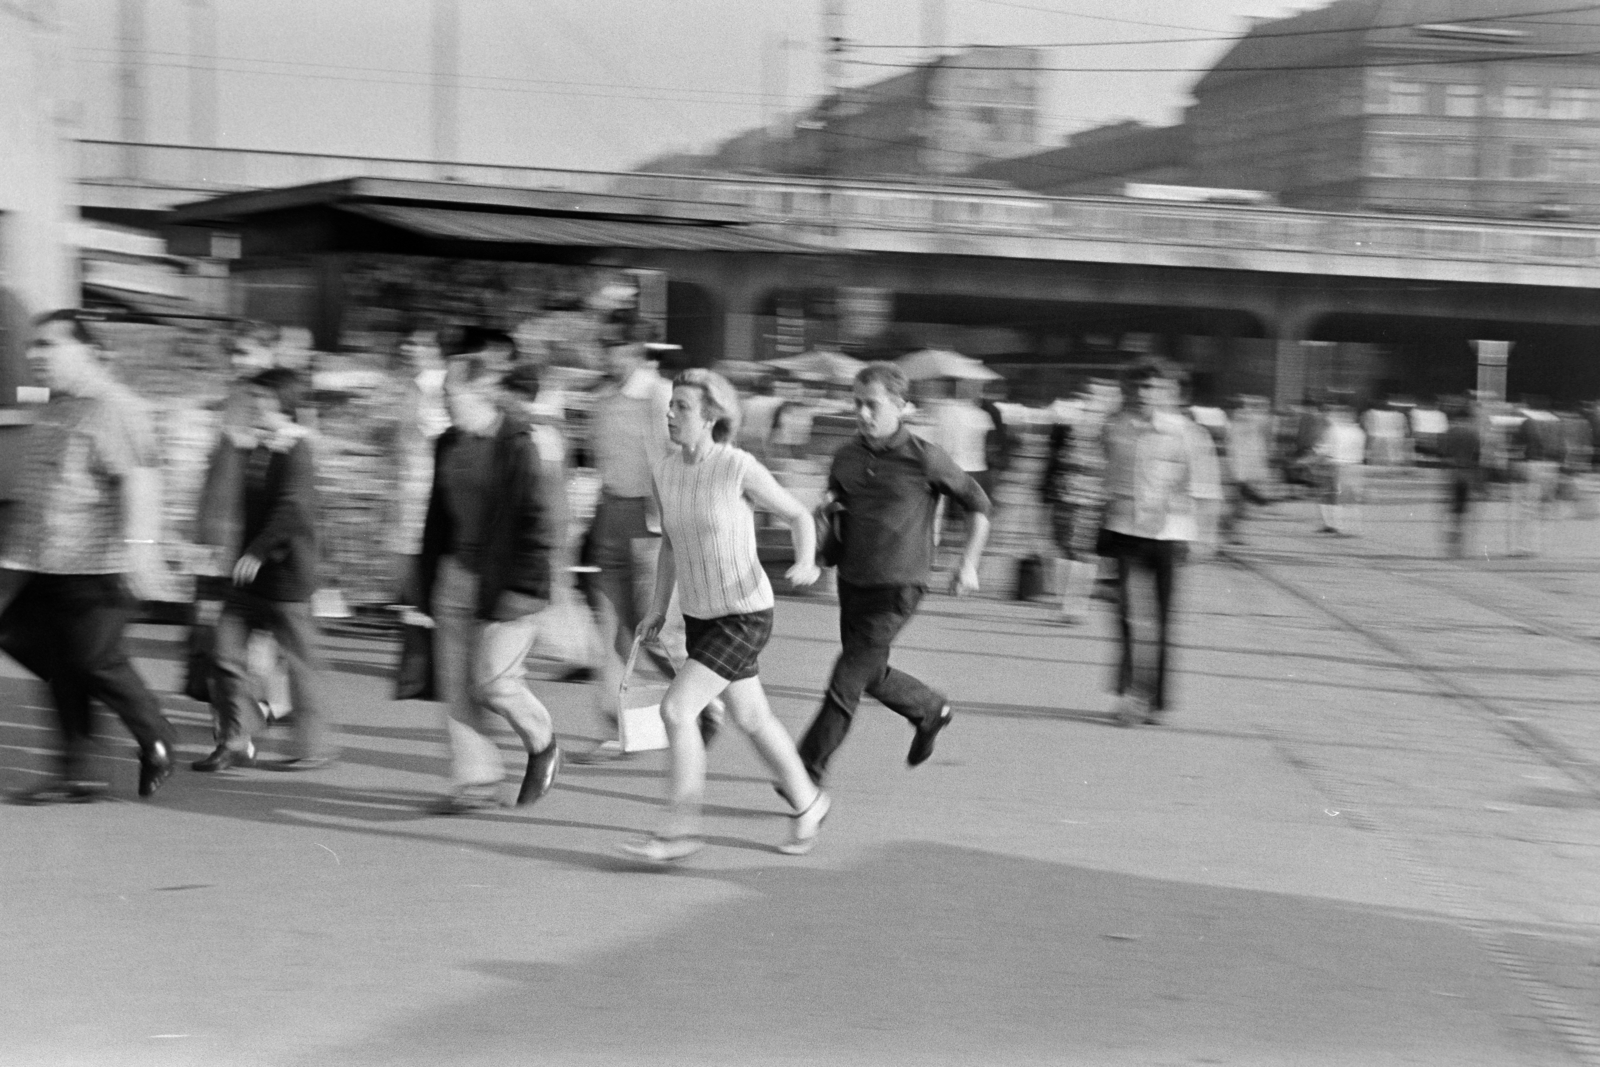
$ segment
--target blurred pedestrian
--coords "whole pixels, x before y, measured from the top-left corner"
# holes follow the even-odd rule
[[[1120,393],[1111,382],[1090,382],[1072,405],[1062,405],[1049,435],[1041,495],[1049,509],[1052,536],[1058,555],[1055,561],[1055,587],[1060,597],[1059,620],[1070,625],[1083,621],[1101,564],[1095,547],[1103,516],[1104,496],[1104,468],[1103,431],[1107,419],[1117,407]]]
[[[582,538],[575,526],[573,502],[568,491],[571,471],[565,439],[560,431],[565,425],[564,413],[557,403],[545,397],[542,384],[543,372],[538,365],[519,359],[505,377],[507,397],[527,417],[543,469],[562,484],[566,533],[552,569],[551,610],[557,633],[547,634],[550,639],[542,643],[542,649],[568,667],[561,681],[589,681],[606,654],[605,642],[572,577],[576,569],[572,551]]]
[[[1323,467],[1323,498],[1319,508],[1321,523],[1319,532],[1353,536],[1360,528],[1360,503],[1363,493],[1363,465],[1366,453],[1366,434],[1355,422],[1352,411],[1343,404],[1334,403],[1327,406],[1323,434],[1315,450]]]
[[[687,659],[662,700],[661,711],[670,742],[668,817],[665,830],[623,847],[629,854],[660,863],[684,858],[702,847],[701,811],[706,775],[706,753],[698,722],[710,700],[721,695],[734,722],[744,730],[773,775],[777,789],[795,808],[789,840],[779,848],[790,855],[809,852],[831,801],[807,775],[788,733],[772,712],[760,681],[758,657],[771,635],[775,603],[771,585],[758,558],[752,504],[779,516],[789,527],[796,559],[786,575],[797,587],[813,584],[820,574],[814,560],[815,527],[809,512],[750,454],[734,446],[739,414],[738,394],[723,376],[704,370],[688,370],[675,378],[669,412],[670,439],[675,446],[656,467],[653,480],[664,529],[651,608],[639,626],[636,639],[649,639],[663,626],[675,587],[679,594],[688,630]]]
[[[1476,414],[1465,400],[1453,400],[1442,404],[1448,421],[1438,445],[1440,458],[1448,473],[1445,539],[1446,555],[1459,559],[1465,552],[1466,531],[1473,502],[1482,491],[1483,481],[1482,449]]]
[[[1223,469],[1227,495],[1223,519],[1219,525],[1224,537],[1231,543],[1240,543],[1242,539],[1239,529],[1249,507],[1266,507],[1272,502],[1265,491],[1270,477],[1269,460],[1271,445],[1270,415],[1266,399],[1258,396],[1242,396],[1236,411],[1226,427],[1223,454]]]
[[[218,436],[209,456],[195,515],[193,539],[200,556],[196,566],[196,621],[190,640],[196,654],[190,669],[205,671],[204,685],[193,688],[194,695],[205,689],[207,703],[215,696],[209,692],[215,675],[215,618],[209,613],[218,611],[243,548],[245,463],[257,442],[252,378],[276,366],[281,330],[270,324],[258,323],[233,338],[228,355],[234,376],[224,397]],[[269,630],[258,630],[249,635],[250,691],[264,721],[286,718],[294,706],[279,646]]]
[[[560,467],[541,456],[525,415],[504,401],[502,382],[505,365],[469,332],[463,343],[469,350],[450,360],[444,390],[453,425],[439,439],[419,570],[419,606],[432,612],[435,623],[435,666],[451,757],[449,790],[432,808],[443,815],[492,806],[505,769],[490,732],[490,714],[506,718],[529,756],[515,803],[528,805],[548,793],[559,770],[561,756],[549,711],[524,683],[524,661],[549,619],[545,611],[557,582],[566,537],[565,490]]]
[[[1408,432],[1408,421],[1404,413],[1389,402],[1366,410],[1360,424],[1366,437],[1369,463],[1374,466],[1392,466],[1409,465],[1410,455]]]
[[[941,495],[955,498],[967,511],[967,535],[964,551],[950,584],[957,596],[978,590],[977,567],[989,533],[989,501],[980,486],[939,447],[913,435],[904,421],[908,385],[903,371],[892,363],[874,362],[859,371],[852,389],[860,436],[841,447],[833,457],[828,490],[844,509],[842,554],[837,569],[842,652],[835,664],[819,711],[803,738],[798,751],[813,782],[822,784],[831,758],[845,739],[863,693],[871,695],[916,727],[907,760],[914,768],[930,758],[938,734],[953,718],[948,698],[916,678],[888,665],[892,643],[913,617],[926,591],[932,564],[936,502]]]
[[[1122,412],[1108,424],[1105,435],[1107,503],[1100,549],[1117,563],[1119,658],[1114,686],[1117,698],[1112,714],[1120,725],[1158,724],[1169,708],[1168,678],[1171,617],[1178,575],[1186,547],[1211,527],[1205,513],[1217,509],[1222,498],[1217,461],[1209,434],[1178,410],[1179,384],[1165,363],[1147,362],[1133,367],[1126,380],[1128,392]]]
[[[614,701],[637,629],[651,603],[661,531],[652,485],[653,471],[669,449],[667,414],[672,386],[659,374],[646,341],[640,340],[642,325],[623,315],[612,325],[604,348],[609,382],[595,404],[591,422],[593,454],[602,489],[589,536],[587,563],[598,568],[596,579],[603,637],[607,646],[595,695],[602,716],[614,730]],[[659,672],[670,680],[685,657],[685,640],[681,615],[674,604],[657,637],[645,644],[645,653]],[[574,757],[581,762],[610,759],[624,755],[618,740],[608,739]],[[708,711],[701,725],[708,738],[716,733],[720,703]]]
[[[280,770],[308,770],[324,766],[332,759],[317,633],[309,602],[317,587],[316,472],[310,433],[294,420],[302,392],[298,374],[286,368],[272,368],[253,376],[248,383],[255,443],[243,459],[240,482],[241,550],[231,570],[231,584],[216,624],[212,700],[217,745],[213,752],[192,765],[196,771],[213,772],[255,763],[253,736],[265,725],[250,662],[248,643],[252,632],[270,632],[285,659],[294,714],[295,755],[266,765]]]
[[[1575,514],[1584,518],[1586,505],[1584,482],[1592,466],[1594,447],[1591,427],[1587,418],[1578,409],[1570,409],[1560,413],[1563,442],[1563,458],[1561,464],[1558,499],[1574,502]]]
[[[1513,466],[1515,520],[1510,548],[1511,554],[1529,556],[1539,554],[1544,548],[1546,527],[1554,512],[1561,467],[1565,457],[1566,443],[1559,418],[1548,410],[1542,397],[1525,398],[1521,412],[1522,422],[1513,435],[1512,453],[1521,457]]]
[[[158,553],[160,504],[157,445],[144,406],[134,394],[114,379],[105,362],[109,357],[90,330],[83,312],[61,309],[38,318],[28,352],[29,364],[51,396],[38,413],[19,458],[20,494],[0,532],[0,572],[9,571],[10,605],[0,604],[6,651],[50,686],[61,739],[56,775],[14,797],[23,804],[89,800],[106,793],[106,784],[87,778],[88,749],[93,735],[91,701],[101,701],[121,719],[139,745],[139,796],[151,797],[173,773],[177,733],[130,660],[124,634],[141,601],[159,598],[165,569]]]

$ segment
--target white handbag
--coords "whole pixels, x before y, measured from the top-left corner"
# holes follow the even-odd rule
[[[660,712],[660,700],[667,687],[663,684],[631,688],[630,681],[640,649],[641,642],[636,638],[624,667],[618,693],[618,719],[619,739],[622,750],[628,753],[667,749],[669,745],[665,725]],[[655,702],[646,704],[653,697]]]

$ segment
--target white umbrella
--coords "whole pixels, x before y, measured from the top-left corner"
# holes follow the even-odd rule
[[[959,379],[975,381],[988,381],[998,379],[1002,376],[991,370],[979,361],[949,350],[925,349],[901,357],[897,362],[908,378],[912,380],[941,379]]]
[[[799,355],[772,360],[768,365],[796,375],[820,378],[835,382],[852,382],[859,371],[865,366],[864,362],[839,352],[828,350],[816,350]]]

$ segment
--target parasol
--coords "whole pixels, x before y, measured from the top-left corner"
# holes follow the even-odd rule
[[[820,378],[833,382],[844,383],[852,382],[857,373],[866,365],[861,361],[839,352],[828,350],[816,350],[799,355],[772,360],[768,365],[797,376]]]
[[[896,362],[910,380],[944,379],[958,379],[976,381],[990,381],[1002,377],[979,361],[952,351],[936,349],[923,349],[902,357]]]

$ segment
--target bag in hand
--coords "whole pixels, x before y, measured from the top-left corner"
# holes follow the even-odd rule
[[[395,700],[437,700],[433,662],[433,627],[407,621],[401,624],[401,647],[396,673]]]
[[[844,547],[844,524],[845,508],[841,502],[830,498],[816,508],[813,514],[816,530],[816,561],[819,566],[837,567],[842,558]]]
[[[227,587],[227,578],[201,577],[196,579],[196,588],[186,652],[183,692],[188,698],[199,702],[210,703],[212,696],[212,681],[215,664],[215,645],[216,625],[221,612],[223,596]]]

